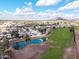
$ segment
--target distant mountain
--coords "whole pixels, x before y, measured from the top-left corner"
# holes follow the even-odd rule
[[[56,20],[67,20],[67,19],[59,17],[57,17]]]

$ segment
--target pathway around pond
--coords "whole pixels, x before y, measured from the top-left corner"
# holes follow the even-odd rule
[[[19,50],[15,50],[13,51],[13,55],[14,59],[38,59],[38,56],[43,53],[47,51],[48,47],[46,43],[43,43],[39,45],[29,45],[27,46],[23,49]]]

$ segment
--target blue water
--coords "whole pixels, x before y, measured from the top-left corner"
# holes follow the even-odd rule
[[[35,39],[27,41],[25,41],[14,43],[13,48],[17,49],[21,49],[26,47],[26,45],[33,44],[40,44],[44,42],[45,40],[46,42],[46,38],[42,38],[38,39]]]

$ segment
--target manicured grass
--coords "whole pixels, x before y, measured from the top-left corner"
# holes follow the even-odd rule
[[[63,47],[68,47],[72,45],[73,41],[72,37],[73,37],[72,31],[71,33],[69,29],[70,28],[59,28],[55,30],[54,31],[49,38],[49,40],[51,40],[55,41],[58,46]],[[53,41],[53,43],[54,43],[54,42]]]
[[[49,37],[49,42],[47,43],[49,43],[49,47],[48,51],[44,54],[41,55],[40,59],[62,59],[63,57],[64,50],[65,48],[73,46],[73,38],[72,40],[73,36],[72,32],[70,32],[69,28],[58,28],[56,29],[55,29],[52,31],[50,36]],[[51,48],[50,46],[50,44],[52,46]],[[51,43],[50,42],[51,40]]]

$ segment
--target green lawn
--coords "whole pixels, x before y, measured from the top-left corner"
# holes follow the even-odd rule
[[[52,31],[50,36],[49,37],[48,44],[49,42],[49,47],[48,51],[44,54],[41,55],[40,59],[62,59],[64,51],[64,47],[65,48],[73,46],[73,38],[72,40],[73,36],[72,32],[69,31],[69,28],[58,28]],[[51,44],[52,47],[50,47]],[[51,43],[50,44],[50,42],[51,42]]]

